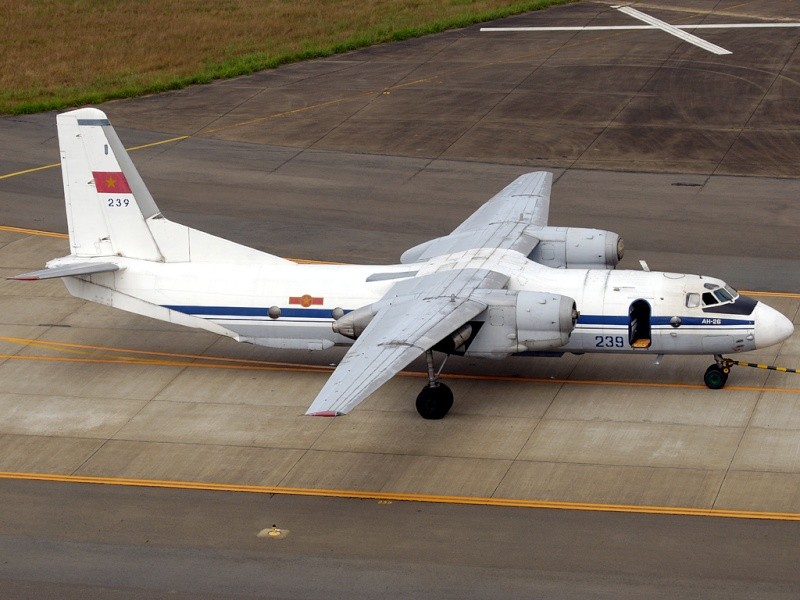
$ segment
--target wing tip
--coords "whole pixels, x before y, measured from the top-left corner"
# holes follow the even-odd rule
[[[27,274],[21,274],[19,275],[5,278],[8,280],[31,281],[35,281],[40,280],[40,277]]]
[[[307,411],[306,416],[323,417],[333,417],[344,416],[344,413],[338,411],[328,410],[324,410],[326,411],[308,412]]]

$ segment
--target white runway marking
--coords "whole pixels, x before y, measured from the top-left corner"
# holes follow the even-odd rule
[[[527,27],[484,27],[479,31],[486,32],[533,32],[556,31],[595,31],[618,30],[651,30],[659,28],[651,25],[622,25],[620,26],[571,26]],[[698,24],[678,25],[674,28],[683,30],[700,29],[777,28],[795,28],[800,27],[800,22],[789,22],[785,23],[747,23],[733,24],[729,23],[717,24]]]
[[[630,7],[614,6],[614,8],[627,15],[647,23],[647,25],[591,26],[563,26],[541,27],[484,27],[479,30],[483,32],[533,32],[556,31],[603,31],[626,30],[646,30],[659,29],[717,55],[732,54],[728,50],[686,32],[683,30],[706,29],[788,28],[795,28],[800,27],[800,22],[762,23],[737,23],[672,25]]]
[[[627,6],[613,7],[621,12],[646,23],[654,26],[682,40],[697,46],[710,52],[719,55],[731,54],[731,52],[723,48],[677,28],[663,21]]]

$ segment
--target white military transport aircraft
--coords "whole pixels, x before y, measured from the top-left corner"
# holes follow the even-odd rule
[[[776,344],[791,336],[794,325],[780,313],[711,277],[644,271],[613,271],[624,251],[620,236],[603,230],[551,227],[547,225],[552,174],[538,171],[518,177],[449,234],[405,251],[400,264],[384,266],[299,264],[174,223],[163,217],[104,113],[90,107],[58,115],[57,122],[71,255],[49,261],[44,270],[18,275],[17,279],[62,278],[72,295],[150,317],[215,332],[241,341],[275,348],[323,349],[338,345],[352,345],[306,413],[323,416],[344,415],[419,356],[427,355],[429,380],[416,401],[418,413],[428,419],[443,418],[452,405],[453,393],[439,381],[432,352],[499,359],[513,355],[556,355],[587,352],[713,355],[716,359],[704,376],[709,388],[723,388],[730,366],[723,353],[747,351]]]

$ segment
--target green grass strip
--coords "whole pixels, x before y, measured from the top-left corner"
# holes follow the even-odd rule
[[[28,114],[86,105],[95,105],[111,100],[130,98],[185,88],[189,86],[246,75],[300,61],[326,57],[382,43],[401,41],[550,7],[570,3],[577,0],[530,0],[511,3],[504,7],[476,13],[463,14],[411,27],[374,27],[356,34],[345,40],[326,44],[312,39],[302,41],[300,50],[271,53],[267,51],[245,53],[236,57],[207,65],[194,74],[177,76],[162,72],[149,74],[137,73],[135,67],[126,79],[132,80],[127,83],[118,81],[119,75],[98,71],[93,82],[81,86],[75,85],[43,91],[16,88],[13,93],[0,93],[0,114]],[[56,50],[49,53],[53,60],[62,54]],[[450,5],[459,5],[461,0],[451,0]]]

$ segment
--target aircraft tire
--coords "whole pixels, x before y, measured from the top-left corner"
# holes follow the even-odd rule
[[[727,370],[714,363],[713,365],[709,366],[704,375],[704,381],[707,387],[711,389],[722,389],[725,385],[728,378],[728,374]]]
[[[449,387],[441,383],[437,383],[435,387],[425,386],[416,398],[416,406],[418,413],[425,419],[434,420],[443,419],[453,405],[453,394]]]

